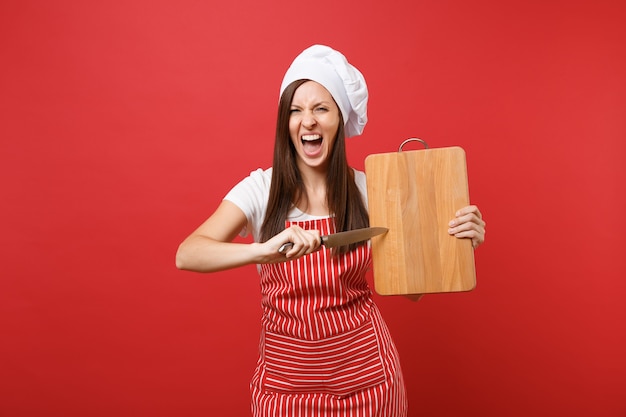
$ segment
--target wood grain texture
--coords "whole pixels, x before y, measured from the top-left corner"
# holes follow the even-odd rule
[[[390,231],[384,235],[372,238],[373,267],[375,290],[382,295],[418,294],[469,291],[475,287],[476,281],[473,248],[469,239],[458,239],[448,234],[448,222],[454,218],[456,210],[469,204],[469,194],[465,153],[461,147],[451,147],[368,155],[365,161],[370,219],[370,225],[388,227]]]

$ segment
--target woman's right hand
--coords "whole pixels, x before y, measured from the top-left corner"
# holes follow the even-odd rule
[[[305,230],[298,226],[294,225],[286,229],[263,244],[270,248],[273,255],[269,263],[274,263],[283,262],[289,260],[293,260],[316,251],[320,249],[321,245],[321,239],[319,230]],[[284,253],[279,252],[280,247],[286,243],[292,243],[292,247]]]

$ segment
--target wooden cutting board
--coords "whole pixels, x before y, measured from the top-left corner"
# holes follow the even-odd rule
[[[390,231],[384,235],[372,238],[373,269],[375,290],[382,295],[401,295],[469,291],[475,288],[476,282],[473,248],[470,239],[459,239],[447,234],[449,220],[453,219],[457,210],[469,204],[469,194],[465,151],[459,147],[449,147],[369,155],[364,162],[367,182],[370,225],[388,227]]]

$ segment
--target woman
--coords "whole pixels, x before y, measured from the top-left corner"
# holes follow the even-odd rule
[[[365,174],[348,167],[344,138],[361,134],[367,120],[367,89],[363,75],[338,52],[326,46],[315,45],[302,52],[294,61],[286,73],[281,87],[273,167],[253,172],[229,192],[214,214],[181,244],[176,259],[178,268],[202,272],[211,272],[257,263],[261,281],[263,318],[259,360],[251,384],[253,416],[407,416],[407,403],[398,356],[386,326],[372,298],[364,275],[371,264],[369,242],[362,242],[334,250],[321,248],[320,235],[368,226]],[[475,248],[484,240],[484,223],[477,207],[461,208],[451,223],[450,233],[460,238],[471,238]],[[231,243],[237,235],[252,233],[254,244]],[[294,244],[284,255],[278,248],[287,241]]]

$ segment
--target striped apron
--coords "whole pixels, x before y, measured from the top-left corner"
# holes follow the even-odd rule
[[[260,269],[263,317],[259,360],[251,382],[253,417],[342,417],[346,416],[371,417],[406,417],[407,405],[403,380],[397,352],[386,326],[372,298],[365,274],[371,263],[369,244],[338,257],[333,257],[329,249],[323,249],[294,261],[271,265],[262,265]],[[295,224],[307,230],[318,230],[323,234],[333,233],[335,229],[333,218],[288,222],[287,227]]]

